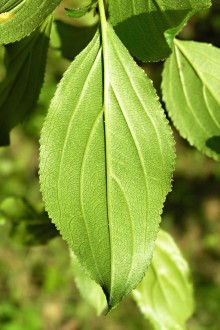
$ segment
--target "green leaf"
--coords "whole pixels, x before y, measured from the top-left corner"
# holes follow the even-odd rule
[[[73,9],[65,8],[65,12],[66,11],[68,16],[74,18],[79,18],[84,16],[89,12],[90,8],[89,7],[85,7],[83,8]]]
[[[23,0],[1,0],[0,8],[0,12],[2,13],[11,11],[14,7],[20,4]]]
[[[97,0],[91,0],[88,4],[88,0],[87,2],[87,6],[83,5],[83,2],[81,2],[79,7],[77,7],[77,1],[73,2],[75,3],[75,8],[65,8],[65,10],[68,16],[74,18],[80,18],[84,16],[88,13],[93,9],[95,9],[94,3],[97,3]]]
[[[173,40],[176,34],[180,32],[187,21],[194,14],[202,9],[209,7],[211,4],[210,0],[183,0],[179,1],[167,0],[131,0],[127,1],[115,0],[109,0],[110,20],[114,27],[116,32],[122,41],[131,53],[134,56],[143,61],[156,61],[164,59],[170,54]]]
[[[107,305],[106,298],[103,291],[100,286],[95,281],[91,280],[89,276],[85,274],[85,273],[77,260],[76,256],[71,251],[71,263],[75,281],[78,289],[82,297],[86,301],[92,306],[94,307],[98,316],[106,309]]]
[[[7,73],[4,80],[0,82],[0,145],[7,145],[9,142],[9,131],[16,125],[21,122],[33,111],[39,95],[41,87],[43,83],[47,51],[49,42],[49,38],[51,27],[52,19],[50,16],[44,24],[30,35],[30,36],[23,39],[21,41],[6,45],[6,56],[5,60]]]
[[[196,147],[202,152],[216,160],[220,160],[220,67],[220,49],[208,44],[186,41],[175,40],[175,47],[174,52],[166,62],[164,67],[162,88],[163,96],[169,115],[172,119],[174,124],[182,136],[188,140],[190,144]]]
[[[3,1],[0,5],[0,44],[5,44],[12,43],[21,39],[31,34],[37,27],[41,25],[44,21],[55,9],[59,4],[62,0],[36,0],[32,1],[26,0],[21,1],[15,0],[9,1]]]
[[[0,203],[0,221],[4,221],[4,223],[10,223],[10,235],[12,239],[19,243],[23,245],[33,246],[41,244],[46,244],[50,240],[59,234],[54,225],[52,224],[47,215],[46,212],[39,212],[32,207],[27,201],[19,197],[14,196],[4,198]]]
[[[72,60],[87,46],[94,36],[97,29],[97,25],[94,25],[86,27],[79,27],[68,24],[58,20],[55,20],[53,26],[51,36],[52,40],[51,41],[53,47],[61,51],[63,57],[68,58],[66,59]]]
[[[114,32],[110,25],[106,24],[102,35],[104,54],[102,50],[98,31],[93,40],[70,66],[59,85],[49,110],[41,135],[40,177],[42,193],[49,215],[73,250],[79,261],[86,271],[103,289],[107,297],[109,308],[113,307],[140,282],[150,262],[163,205],[165,198],[171,187],[170,183],[174,160],[173,137],[151,82],[133,60]]]
[[[182,256],[178,248],[170,235],[160,229],[156,243],[152,262],[143,280],[133,292],[133,296],[145,317],[150,320],[156,329],[161,330],[181,330],[186,329],[185,324],[188,318],[192,315],[194,307],[192,286],[189,280],[189,271],[187,263]]]

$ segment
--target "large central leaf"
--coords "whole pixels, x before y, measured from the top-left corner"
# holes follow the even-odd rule
[[[109,308],[113,307],[128,293],[134,288],[143,277],[151,258],[163,204],[170,187],[171,174],[173,169],[174,153],[172,134],[159,103],[151,82],[135,63],[110,26],[106,24],[103,35],[104,45],[104,52],[102,53],[99,33],[70,66],[59,86],[50,108],[42,133],[41,142],[41,159],[40,170],[42,191],[49,214],[89,275],[101,285],[107,297]]]

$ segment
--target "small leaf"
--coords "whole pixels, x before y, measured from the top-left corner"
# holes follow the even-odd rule
[[[46,58],[52,21],[51,16],[40,28],[33,32],[30,36],[23,39],[21,41],[6,45],[6,56],[5,58],[7,74],[4,80],[0,82],[0,145],[7,145],[9,142],[9,131],[16,125],[24,120],[34,109],[35,104],[37,101],[43,81],[46,62]]]
[[[104,51],[102,55],[99,32],[85,50],[72,63],[60,83],[50,107],[41,135],[40,180],[44,201],[50,216],[86,271],[103,289],[107,297],[109,308],[113,307],[140,282],[150,262],[164,201],[171,187],[171,178],[174,160],[174,144],[172,133],[151,83],[142,70],[138,67],[109,24],[103,29]]]
[[[150,320],[156,329],[161,330],[181,330],[185,329],[185,323],[192,314],[194,309],[192,286],[189,280],[189,271],[188,266],[171,236],[160,229],[156,243],[152,262],[143,280],[133,292],[133,296],[145,317]]]
[[[219,161],[220,157],[220,66],[220,49],[208,44],[189,41],[176,40],[174,52],[166,62],[164,67],[162,88],[164,100],[170,117],[182,136],[188,140],[190,144],[194,146],[207,155]]]
[[[78,18],[82,17],[88,13],[90,9],[89,7],[85,7],[83,8],[73,9],[65,8],[66,11],[68,16],[74,18]]]
[[[91,0],[89,4],[87,6],[83,6],[83,4],[82,3],[82,7],[78,8],[65,8],[66,11],[68,16],[74,18],[79,18],[84,16],[93,8],[93,4],[97,2],[97,0]]]
[[[6,44],[21,40],[23,38],[31,34],[37,27],[41,25],[44,21],[55,9],[59,4],[62,0],[36,0],[32,1],[26,0],[21,1],[17,0],[10,0],[8,1],[3,1],[0,5],[0,44]]]
[[[116,32],[122,41],[131,53],[134,56],[143,61],[158,61],[166,58],[170,54],[174,36],[179,33],[189,18],[197,12],[205,8],[208,8],[211,4],[210,0],[183,0],[179,1],[165,0],[131,0],[127,1],[115,0],[109,0],[110,20],[114,27]]]
[[[82,269],[75,255],[71,251],[71,263],[75,281],[78,289],[82,297],[86,301],[92,306],[95,308],[98,316],[106,309],[107,305],[106,298],[103,291],[100,286],[95,281],[91,280],[89,276],[85,274],[85,273]]]

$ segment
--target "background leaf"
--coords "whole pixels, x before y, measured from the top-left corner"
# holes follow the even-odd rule
[[[179,132],[185,138],[194,146],[207,155],[219,161],[220,157],[220,72],[220,49],[208,44],[189,41],[184,41],[176,40],[174,52],[167,61],[164,67],[162,89],[164,98],[168,112]]]
[[[185,324],[186,320],[193,314],[193,300],[192,287],[189,278],[189,271],[188,266],[175,243],[170,235],[160,229],[156,243],[152,262],[143,280],[133,292],[133,296],[142,312],[146,318],[150,319],[155,328],[159,330],[179,330],[186,329]]]
[[[71,251],[71,263],[74,276],[74,278],[77,287],[80,292],[81,296],[92,306],[96,309],[96,312],[98,316],[102,313],[107,306],[106,298],[100,286],[87,275],[85,273],[82,269],[75,255]]]
[[[8,2],[3,1],[0,5],[0,44],[5,44],[12,43],[18,41],[26,36],[30,35],[37,27],[41,25],[44,21],[55,9],[59,4],[62,0],[36,0],[32,1],[26,0],[20,1],[16,0],[12,0]],[[6,11],[7,15],[4,15]]]
[[[79,18],[85,15],[93,8],[93,4],[97,2],[97,0],[90,0],[90,2],[86,5],[88,6],[83,6],[83,3],[81,2],[79,7],[73,8],[65,8],[66,11],[68,16],[74,18]],[[76,6],[77,2],[77,0],[75,3]]]
[[[69,17],[75,18],[79,18],[86,15],[89,12],[90,8],[86,7],[85,8],[73,9],[65,8],[66,12]]]
[[[10,237],[17,242],[23,245],[33,246],[48,243],[49,240],[59,235],[59,234],[54,225],[52,224],[47,215],[45,211],[38,211],[29,204],[26,200],[16,196],[9,197],[5,197],[0,203],[0,222],[9,223],[10,225]]]
[[[210,6],[211,4],[210,0],[183,0],[179,1],[167,0],[166,1],[162,0],[132,0],[128,1],[114,0],[109,0],[110,20],[114,27],[116,32],[122,41],[131,53],[140,60],[145,61],[158,61],[166,58],[170,53],[173,39],[177,33],[179,33],[188,19],[197,12]]]
[[[104,289],[110,309],[118,304],[120,300],[134,288],[143,277],[152,255],[164,200],[169,190],[174,160],[173,137],[151,82],[135,63],[110,26],[106,24],[106,30],[103,35],[105,41],[103,59],[98,35],[76,59],[65,74],[52,102],[47,118],[42,131],[41,142],[40,180],[45,204],[51,218],[56,224],[81,263],[87,271]],[[103,87],[106,99],[103,101]],[[103,68],[102,58],[104,62],[104,73]],[[103,73],[105,81],[103,86]]]
[[[67,59],[72,60],[87,46],[94,36],[97,29],[97,25],[94,25],[86,27],[80,27],[71,25],[66,23],[59,20],[55,20],[53,26],[51,36],[51,41],[52,47],[61,51],[63,57]]]
[[[0,92],[1,96],[0,101],[0,145],[7,145],[9,142],[9,131],[16,125],[21,122],[33,111],[39,95],[41,87],[43,83],[47,52],[49,41],[49,37],[51,29],[52,18],[50,17],[45,23],[28,37],[25,38],[18,42],[6,45],[5,66],[6,64],[6,75],[4,80],[0,82]]]

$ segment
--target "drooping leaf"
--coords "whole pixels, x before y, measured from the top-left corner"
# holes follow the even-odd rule
[[[31,34],[37,27],[41,25],[44,21],[55,9],[59,4],[62,0],[36,0],[32,1],[26,0],[11,0],[9,1],[3,1],[0,5],[0,44],[5,44],[12,43],[21,39]]]
[[[162,88],[163,96],[169,114],[174,124],[182,136],[188,140],[190,144],[196,147],[202,152],[216,160],[220,160],[220,49],[208,44],[188,41],[175,40],[175,48],[173,53],[166,62],[164,67]]]
[[[68,24],[58,20],[55,20],[53,26],[51,35],[52,41],[52,45],[55,49],[59,49],[61,52],[63,57],[67,59],[72,60],[87,46],[94,36],[97,29],[97,25],[94,25],[86,27],[79,27]]]
[[[151,82],[135,63],[110,26],[107,23],[103,30],[104,50],[102,55],[99,33],[82,53],[72,63],[61,81],[51,105],[41,135],[40,179],[43,196],[49,215],[71,247],[81,264],[95,281],[100,284],[107,297],[109,308],[113,307],[138,284],[144,275],[151,258],[163,204],[166,196],[170,189],[170,183],[174,160],[173,137]]]
[[[7,145],[9,142],[9,131],[16,125],[24,120],[34,109],[35,104],[37,101],[43,81],[46,62],[46,58],[49,41],[52,19],[48,18],[46,22],[29,36],[21,40],[21,41],[6,45],[6,56],[5,61],[7,73],[4,80],[0,82],[0,145]]]
[[[94,307],[98,316],[106,309],[107,305],[106,298],[103,291],[100,286],[87,275],[85,273],[81,267],[75,255],[71,251],[71,263],[75,281],[78,289],[82,297],[86,301],[92,306]]]
[[[19,197],[15,196],[5,197],[0,203],[0,220],[10,224],[10,234],[11,238],[23,245],[33,246],[38,245],[45,244],[51,239],[59,235],[59,234],[55,227],[51,222],[48,217],[45,211],[40,212],[36,210],[25,200]]]
[[[110,20],[114,27],[116,32],[125,45],[134,56],[143,61],[157,61],[166,58],[170,54],[173,40],[176,34],[180,32],[187,21],[194,14],[202,9],[209,7],[211,4],[210,0],[183,0],[179,1],[167,0],[131,0],[127,1],[115,0],[109,0]]]
[[[188,265],[182,256],[178,248],[170,235],[160,229],[156,243],[152,262],[143,280],[133,292],[133,296],[145,317],[149,319],[157,330],[181,330],[186,329],[185,323],[192,314],[194,306],[192,286],[189,279],[189,270]]]

